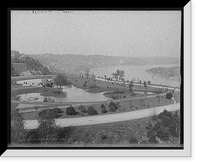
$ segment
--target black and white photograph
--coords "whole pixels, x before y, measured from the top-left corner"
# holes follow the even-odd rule
[[[11,9],[10,14],[10,135],[9,149],[16,149],[60,149],[83,150],[115,149],[150,150],[184,150],[185,145],[184,138],[184,97],[185,93],[184,88],[184,67],[185,61],[183,37],[183,18],[184,14],[182,9],[161,10],[146,9],[140,10],[95,10],[27,9]]]

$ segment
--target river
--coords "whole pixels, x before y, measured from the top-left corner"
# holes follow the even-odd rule
[[[90,70],[90,73],[93,74],[98,77],[104,77],[105,74],[108,77],[112,77],[112,73],[116,72],[117,69],[122,70],[124,70],[125,74],[125,78],[126,80],[130,80],[134,78],[137,80],[146,81],[151,81],[151,83],[172,86],[180,87],[180,82],[173,80],[163,78],[159,77],[153,76],[152,75],[147,73],[146,70],[157,67],[167,67],[178,66],[176,65],[121,65],[117,66],[105,67],[100,67],[94,68]]]
[[[151,68],[158,67],[171,67],[175,65],[139,65],[135,66],[131,65],[127,66],[121,65],[122,66],[102,67],[94,68],[90,70],[90,73],[95,75],[97,77],[104,77],[105,74],[107,77],[111,77],[111,74],[117,70],[117,69],[122,70],[124,70],[125,74],[125,79],[130,81],[133,77],[137,80],[146,81],[151,81],[151,83],[166,85],[179,87],[180,86],[180,82],[163,78],[152,76],[153,75],[147,73],[146,70]],[[71,88],[67,87],[63,87],[63,91],[67,93],[65,97],[47,97],[48,100],[52,100],[55,102],[75,102],[73,101],[80,102],[103,101],[108,100],[110,99],[106,97],[101,93],[90,93],[82,89],[72,86]],[[36,101],[34,100],[40,101],[44,101],[45,97],[40,95],[40,93],[30,93],[28,94],[21,94],[19,100],[22,101]],[[35,79],[33,80],[19,81],[16,83],[23,84],[23,86],[36,86],[43,80],[41,79]]]

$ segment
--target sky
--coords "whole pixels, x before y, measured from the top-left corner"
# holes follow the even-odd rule
[[[181,11],[69,11],[64,12],[62,11],[50,11],[33,13],[32,11],[11,11],[11,49],[19,51],[20,53],[29,54],[42,54],[46,53],[61,54],[70,54],[93,55],[93,54],[115,56],[146,57],[164,57],[168,56],[175,57],[180,57],[181,25]]]

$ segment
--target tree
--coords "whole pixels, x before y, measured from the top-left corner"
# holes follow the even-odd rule
[[[112,73],[112,77],[116,80],[118,80],[118,74],[116,73]]]
[[[38,119],[39,125],[37,131],[39,136],[40,142],[43,143],[53,143],[57,141],[57,133],[56,131],[57,127],[55,121],[56,115],[56,111],[54,110],[47,109],[42,111],[39,114],[39,121]]]
[[[67,86],[71,85],[71,84],[70,80],[69,82],[66,75],[64,74],[59,74],[53,79],[55,80],[53,80],[55,85],[60,86],[61,89],[61,85],[62,86],[69,85]]]
[[[66,114],[69,115],[78,115],[79,112],[76,111],[73,106],[69,106],[71,107],[67,107],[66,110]]]
[[[25,132],[24,125],[23,120],[24,120],[21,113],[20,114],[19,109],[14,109],[12,110],[11,111],[11,143],[18,143],[16,144],[24,143],[26,135],[26,130]]]
[[[125,81],[124,80],[125,77],[124,72],[125,74],[124,70],[120,70],[119,73],[119,80]]]
[[[118,70],[114,73],[112,73],[113,78],[116,78],[114,79],[119,81],[121,80],[124,81],[124,76],[125,78],[124,74],[124,70],[122,70],[116,69]]]
[[[14,76],[15,76],[15,70],[12,63],[11,66],[11,77]]]
[[[131,79],[131,82],[129,84],[129,91],[131,92],[133,89],[133,81]]]
[[[88,67],[85,71],[85,75],[88,79],[89,76],[90,70]]]

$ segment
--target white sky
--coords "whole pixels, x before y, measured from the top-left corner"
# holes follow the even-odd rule
[[[67,54],[79,54],[86,55],[97,54],[101,55],[142,57],[153,56],[167,56],[180,57],[181,25],[181,11],[74,11],[70,13],[64,13],[61,11],[54,11],[45,13],[33,14],[32,11],[11,11],[11,49],[19,51],[20,53],[33,54],[44,53]]]

